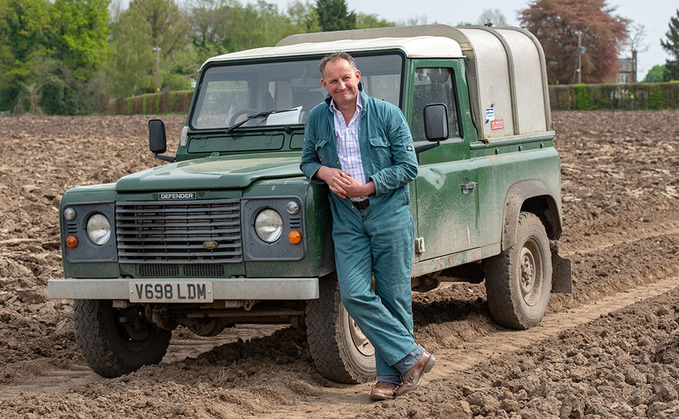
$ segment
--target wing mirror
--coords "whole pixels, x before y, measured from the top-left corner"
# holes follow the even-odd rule
[[[153,152],[155,157],[163,161],[174,162],[176,158],[173,156],[168,156],[158,155],[166,152],[167,143],[165,125],[163,120],[159,119],[152,119],[148,121],[149,135],[149,147],[151,152]]]
[[[447,139],[449,135],[447,108],[445,104],[440,103],[438,104],[430,104],[425,106],[423,111],[424,119],[425,135],[428,141],[439,141]]]
[[[439,146],[441,141],[447,139],[449,135],[448,114],[446,105],[442,103],[426,105],[423,110],[423,116],[425,132],[425,136],[428,141],[436,143],[427,144],[416,147],[416,152],[419,159],[419,153],[426,150]]]

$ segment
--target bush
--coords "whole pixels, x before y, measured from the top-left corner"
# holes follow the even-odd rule
[[[110,99],[106,107],[106,113],[111,114],[154,114],[177,113],[187,113],[190,103],[192,97],[193,91],[171,91],[173,92],[147,94],[123,99]]]
[[[573,87],[574,109],[579,110],[586,110],[593,109],[593,96],[592,91],[590,85],[581,85],[574,85]]]
[[[624,84],[558,85],[549,86],[550,102],[553,110],[577,110],[614,109],[618,110],[647,109],[655,110],[660,109],[679,108],[679,83],[637,83],[633,84]]]

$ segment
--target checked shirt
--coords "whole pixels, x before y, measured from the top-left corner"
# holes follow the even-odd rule
[[[337,153],[342,170],[349,174],[353,178],[362,183],[366,183],[365,175],[363,167],[359,144],[358,127],[363,107],[362,99],[360,94],[357,99],[356,111],[347,125],[342,114],[335,106],[334,101],[330,102],[330,109],[333,113],[337,147]],[[367,198],[366,196],[349,198],[353,201],[361,201]]]

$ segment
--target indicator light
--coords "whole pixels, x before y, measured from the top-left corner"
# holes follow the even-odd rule
[[[77,236],[71,235],[66,238],[66,245],[70,248],[75,248],[78,246],[79,242]]]
[[[288,235],[288,239],[290,243],[294,244],[298,244],[301,242],[302,236],[301,238],[301,234],[299,231],[293,230]]]

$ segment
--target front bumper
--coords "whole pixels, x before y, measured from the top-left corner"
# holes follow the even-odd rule
[[[195,280],[212,282],[212,290],[215,300],[307,300],[319,298],[318,278],[192,278],[186,280],[197,281]],[[129,285],[134,279],[117,278],[113,279],[94,279],[82,278],[80,279],[53,279],[48,281],[48,297],[55,299],[85,299],[108,300],[130,300]],[[146,283],[156,281],[160,283],[169,282],[177,282],[177,278],[166,279],[162,278],[145,279]]]

